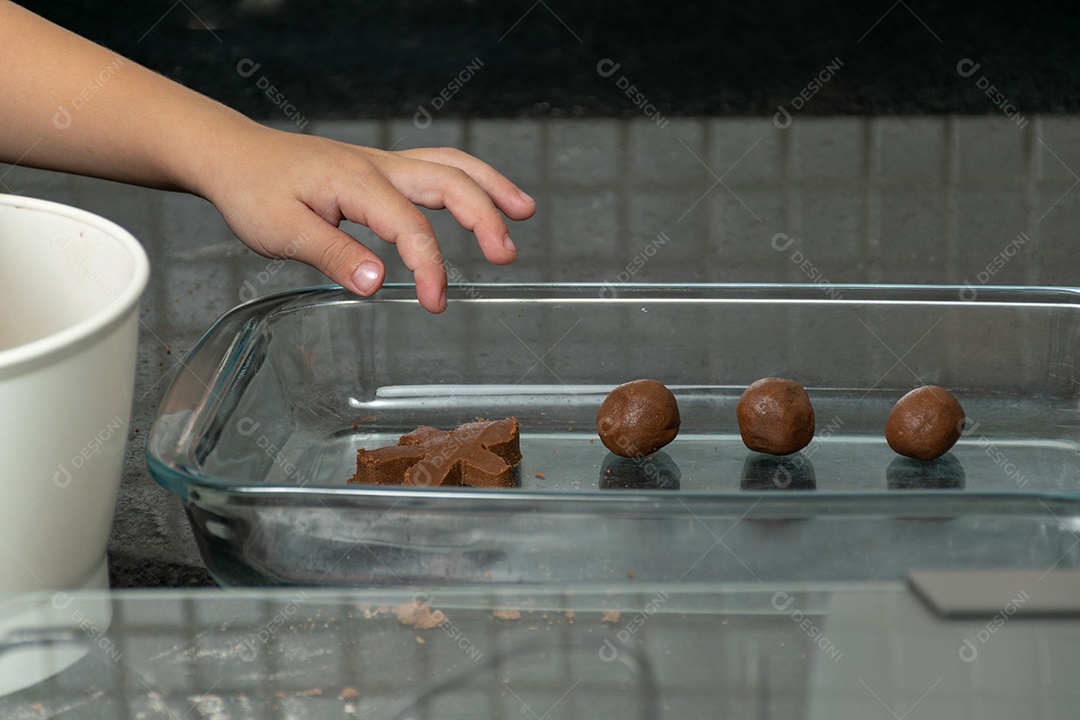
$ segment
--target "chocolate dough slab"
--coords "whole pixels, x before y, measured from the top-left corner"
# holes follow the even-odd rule
[[[358,449],[356,473],[348,482],[362,484],[400,484],[416,486],[449,486],[500,487],[514,485],[512,467],[521,459],[518,421],[514,417],[501,420],[466,423],[453,430],[446,431],[426,426],[421,426],[400,438],[397,445],[370,450]]]

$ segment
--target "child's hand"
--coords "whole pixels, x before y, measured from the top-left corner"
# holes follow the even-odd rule
[[[474,232],[488,261],[498,264],[512,263],[516,254],[500,212],[518,221],[535,213],[535,203],[488,165],[464,153],[447,149],[412,150],[392,153],[267,129],[208,99],[70,33],[5,0],[0,0],[0,67],[5,68],[5,101],[0,103],[0,160],[198,194],[213,202],[242,241],[264,256],[302,260],[352,291],[369,296],[381,286],[386,270],[374,253],[337,228],[343,218],[368,226],[382,239],[396,244],[405,265],[414,272],[420,304],[434,313],[445,309],[446,271],[431,226],[416,206],[448,209],[462,226]],[[108,67],[120,67],[92,99],[69,111],[69,103],[87,90],[87,82]]]
[[[246,142],[222,154],[206,185],[197,190],[214,203],[238,237],[253,250],[267,257],[292,258],[311,265],[336,282],[361,295],[371,295],[381,286],[386,270],[376,254],[337,227],[345,219],[364,225],[385,241],[396,244],[403,262],[414,274],[419,302],[435,314],[445,309],[447,279],[442,252],[429,222],[416,206],[449,210],[462,227],[474,232],[486,259],[495,264],[509,264],[517,255],[501,212],[513,220],[524,220],[535,214],[535,202],[487,164],[461,151],[443,148],[389,152],[349,145],[317,137],[296,135],[259,127]]]

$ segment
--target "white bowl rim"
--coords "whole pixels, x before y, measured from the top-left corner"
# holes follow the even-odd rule
[[[91,212],[57,202],[0,193],[0,206],[26,209],[72,219],[96,229],[118,242],[132,257],[132,277],[120,293],[102,309],[87,318],[39,339],[0,351],[0,374],[17,366],[33,361],[39,364],[50,356],[67,350],[105,331],[112,325],[122,319],[140,299],[149,281],[149,262],[145,251],[132,234],[115,223]]]

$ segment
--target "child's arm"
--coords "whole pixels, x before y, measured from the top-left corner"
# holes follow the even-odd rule
[[[382,239],[396,244],[405,265],[414,273],[420,303],[434,313],[445,308],[446,273],[432,227],[416,206],[448,209],[462,226],[475,233],[486,259],[497,264],[511,263],[517,255],[500,212],[517,221],[533,215],[536,204],[510,181],[476,158],[448,148],[388,152],[268,129],[215,102],[50,23],[6,0],[0,0],[0,66],[4,91],[0,103],[0,160],[196,194],[212,201],[241,241],[262,255],[300,259],[351,290],[368,296],[381,286],[385,269],[375,254],[336,227],[344,218],[368,226]]]

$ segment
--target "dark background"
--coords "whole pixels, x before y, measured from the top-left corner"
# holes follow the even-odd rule
[[[925,0],[826,3],[774,0],[686,5],[667,2],[474,1],[338,2],[291,0],[184,0],[49,2],[34,0],[22,3],[50,19],[257,118],[278,118],[281,113],[253,82],[264,75],[307,117],[336,118],[410,117],[476,57],[484,67],[441,112],[444,116],[501,117],[639,116],[640,112],[614,85],[618,75],[604,79],[595,71],[598,60],[610,57],[664,116],[772,115],[836,57],[844,63],[840,72],[799,113],[804,114],[997,114],[1001,112],[975,85],[979,75],[987,77],[1023,114],[1080,111],[1080,15],[1073,4],[954,2],[933,5]],[[976,77],[961,78],[955,68],[963,57],[982,64]],[[235,67],[245,57],[261,64],[255,78],[240,77]]]

